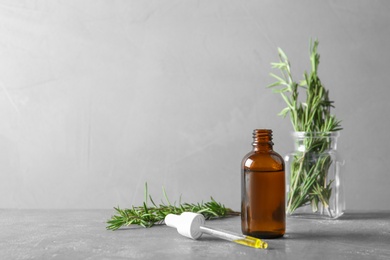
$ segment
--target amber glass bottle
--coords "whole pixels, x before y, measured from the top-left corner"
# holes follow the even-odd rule
[[[243,158],[241,168],[241,216],[242,230],[243,234],[260,238],[273,238],[282,237],[285,232],[286,223],[285,206],[285,181],[284,162],[282,157],[277,153],[273,151],[272,130],[262,129],[256,129],[253,133],[253,150]]]

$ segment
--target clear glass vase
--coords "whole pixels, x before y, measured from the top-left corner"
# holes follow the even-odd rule
[[[316,218],[335,219],[343,215],[345,209],[344,186],[343,176],[340,172],[340,166],[344,164],[337,152],[337,139],[340,135],[339,132],[294,132],[293,135],[295,146],[295,151],[285,157],[286,165],[287,187],[286,214],[290,216],[312,218]]]

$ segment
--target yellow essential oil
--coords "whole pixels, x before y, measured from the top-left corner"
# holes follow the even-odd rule
[[[260,239],[248,236],[244,236],[246,237],[243,239],[234,240],[233,242],[243,245],[249,246],[255,248],[265,249],[268,248],[268,243],[263,241]]]

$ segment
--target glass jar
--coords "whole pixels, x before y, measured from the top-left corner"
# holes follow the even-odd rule
[[[288,216],[315,218],[335,219],[343,215],[345,209],[344,186],[343,176],[340,172],[340,167],[343,163],[337,153],[337,138],[340,136],[339,132],[294,132],[293,135],[295,147],[295,151],[285,157],[286,167],[287,184],[286,188],[287,192],[287,197],[286,212]]]

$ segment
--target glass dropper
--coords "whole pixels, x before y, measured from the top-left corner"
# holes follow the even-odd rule
[[[265,242],[260,239],[231,232],[214,228],[208,227],[204,225],[205,221],[204,216],[200,214],[196,213],[189,212],[185,212],[180,215],[170,214],[165,217],[165,221],[166,225],[172,227],[177,228],[177,231],[182,235],[194,239],[200,238],[203,233],[226,240],[234,242],[243,245],[251,247],[256,248],[266,249],[268,246],[267,242]]]
[[[249,236],[242,235],[240,234],[236,234],[228,231],[212,228],[205,226],[200,226],[200,229],[203,233],[216,237],[226,240],[230,241],[243,245],[251,247],[256,248],[266,249],[268,247],[268,243],[263,241],[260,239]]]

